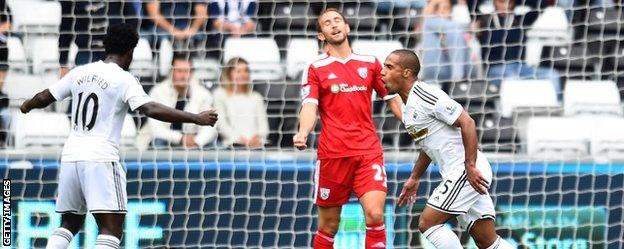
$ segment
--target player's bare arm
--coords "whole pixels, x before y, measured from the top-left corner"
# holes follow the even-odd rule
[[[152,101],[141,106],[137,109],[142,113],[149,117],[162,121],[167,122],[175,122],[194,123],[199,125],[207,126],[205,125],[213,126],[218,119],[216,111],[214,110],[203,111],[203,112],[196,114],[178,110]]]
[[[416,200],[416,196],[419,185],[420,178],[426,170],[430,164],[432,160],[425,152],[421,151],[418,158],[408,179],[404,184],[401,193],[397,202],[398,205],[401,206],[412,203]]]
[[[293,138],[294,145],[297,149],[302,150],[307,149],[307,138],[314,128],[316,121],[318,106],[313,103],[305,103],[302,107],[299,116],[299,129],[297,133]]]
[[[477,147],[477,136],[475,122],[464,109],[453,126],[459,127],[461,130],[462,139],[465,150],[465,164],[467,179],[474,189],[481,194],[486,194],[489,184],[476,167]]]
[[[38,93],[31,98],[24,101],[20,108],[20,111],[25,114],[26,113],[30,112],[31,110],[36,109],[44,108],[56,101],[56,100],[47,88],[44,90]]]
[[[398,94],[397,96],[394,97],[385,101],[391,111],[398,120],[402,121],[402,109],[401,111],[402,101]]]

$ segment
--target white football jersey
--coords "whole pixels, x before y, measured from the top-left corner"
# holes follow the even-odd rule
[[[100,61],[77,67],[71,71],[59,81],[49,87],[51,93],[57,101],[72,96],[71,122],[72,129],[64,147],[61,160],[66,162],[77,161],[119,161],[119,145],[121,133],[125,116],[129,107],[133,110],[151,101],[150,97],[145,93],[137,79],[128,72],[124,70],[115,63],[108,63]]]
[[[465,152],[460,128],[453,126],[453,125],[463,111],[463,107],[440,89],[418,81],[414,83],[403,110],[403,122],[408,132],[413,139],[421,145],[424,152],[439,166],[441,175],[446,178],[450,174],[460,174],[464,170]],[[480,152],[478,152],[478,157],[484,159]]]

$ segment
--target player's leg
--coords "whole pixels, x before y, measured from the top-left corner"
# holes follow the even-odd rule
[[[127,207],[126,180],[125,170],[118,162],[85,162],[77,166],[84,172],[81,182],[85,193],[89,193],[85,196],[88,210],[94,214],[99,229],[99,233],[96,239],[96,249],[115,249],[120,248],[120,242],[123,232],[123,224]]]
[[[365,248],[386,248],[386,232],[384,220],[384,207],[386,196],[386,192],[380,191],[369,191],[360,198],[360,202],[364,211],[366,224],[366,231]]]
[[[440,211],[430,207],[426,206],[420,216],[418,226],[419,230],[429,242],[439,249],[461,249],[462,247],[461,243],[457,235],[448,227],[444,224],[449,220],[453,219],[456,215]]]
[[[474,240],[478,248],[485,249],[495,248],[506,249],[510,249],[515,248],[506,241],[496,234],[495,225],[495,209],[492,200],[489,195],[482,195],[479,199],[466,214],[459,217],[458,218],[460,225],[464,226]]]
[[[460,241],[456,234],[444,224],[449,220],[455,217],[466,213],[477,199],[479,195],[467,182],[465,170],[458,171],[456,172],[451,172],[446,175],[441,182],[432,193],[427,202],[427,204],[420,216],[419,225],[419,229],[427,239],[438,248],[462,248]]]
[[[387,188],[385,169],[383,165],[383,157],[381,153],[376,154],[360,156],[356,165],[357,169],[355,173],[353,189],[358,197],[364,211],[366,223],[366,231],[365,248],[385,248],[387,243],[384,219],[384,211]]]
[[[99,229],[99,233],[97,237],[96,242],[95,249],[120,249],[120,242],[123,232],[123,225],[125,217],[125,213],[95,213],[94,216],[97,223]]]
[[[347,162],[349,158],[337,158],[335,159],[324,159],[317,161],[314,177],[315,186],[314,201],[318,208],[318,214],[319,218],[317,231],[313,241],[313,248],[318,249],[329,249],[333,248],[334,238],[339,226],[341,209],[343,204],[347,203],[351,192],[352,177],[353,173]]]
[[[496,234],[495,229],[495,221],[490,218],[484,218],[478,220],[474,222],[469,232],[474,240],[478,248],[485,249],[492,249],[496,248],[501,249],[515,249],[510,243],[506,241]]]
[[[341,206],[333,207],[324,207],[318,206],[318,228],[314,239],[313,246],[314,249],[332,249],[333,247],[334,237],[337,232],[339,225],[340,220]]]
[[[80,230],[83,226],[85,218],[85,214],[81,214],[63,213],[61,219],[61,226],[53,231],[48,240],[46,247],[46,249],[64,249],[68,247],[71,242],[73,238]]]
[[[78,173],[75,162],[62,162],[59,168],[58,185],[58,194],[56,202],[56,211],[62,213],[61,220],[61,227],[55,229],[48,239],[46,247],[48,249],[64,249],[68,247],[75,234],[77,234],[83,225],[86,211],[86,205],[83,193],[81,187]]]

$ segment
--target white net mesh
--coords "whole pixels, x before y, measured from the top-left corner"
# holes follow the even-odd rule
[[[420,77],[439,86],[468,110],[477,124],[480,146],[491,162],[495,176],[491,191],[497,210],[497,233],[521,248],[624,248],[624,173],[620,66],[622,51],[620,29],[623,22],[621,5],[608,2],[562,2],[550,7],[549,1],[517,1],[513,14],[494,22],[494,5],[488,1],[469,1],[463,9],[455,2],[450,19],[425,17],[425,1],[261,1],[249,8],[255,27],[239,39],[230,38],[214,26],[221,16],[214,12],[216,1],[173,10],[166,5],[193,2],[160,0],[162,17],[181,23],[200,19],[203,7],[208,12],[195,37],[180,42],[149,23],[150,1],[67,1],[7,0],[12,16],[11,32],[7,39],[9,68],[3,89],[11,99],[2,116],[7,144],[0,165],[5,179],[11,179],[12,248],[41,248],[60,220],[54,209],[60,151],[70,128],[66,113],[69,100],[40,112],[23,115],[17,111],[22,101],[57,80],[60,64],[78,65],[100,58],[102,49],[97,43],[107,24],[120,20],[137,23],[141,36],[130,71],[138,77],[148,91],[171,74],[173,51],[191,52],[195,76],[212,94],[219,89],[221,66],[234,56],[243,56],[249,63],[254,90],[263,98],[269,130],[264,148],[254,150],[224,145],[224,136],[200,149],[185,150],[174,143],[155,148],[150,137],[146,150],[136,150],[135,145],[147,118],[131,112],[122,133],[122,164],[127,168],[129,207],[122,244],[123,248],[308,248],[317,225],[316,210],[312,204],[315,151],[297,152],[292,149],[292,137],[296,130],[301,71],[318,54],[315,21],[320,10],[331,6],[342,10],[351,26],[350,40],[356,52],[375,55],[381,60],[395,48],[415,49],[424,63]],[[418,216],[428,196],[441,180],[435,165],[423,177],[416,204],[407,208],[395,207],[396,198],[419,150],[381,100],[373,102],[373,116],[385,153],[389,190],[385,216],[389,243],[394,248],[420,248],[429,246],[418,230]],[[336,248],[364,247],[364,220],[355,198],[344,207]],[[73,247],[88,247],[94,243],[97,232],[95,221],[89,219]],[[475,249],[467,233],[456,229],[463,243]],[[309,141],[314,148],[320,126]],[[503,51],[520,57],[497,57]],[[553,72],[561,76],[557,86]],[[479,19],[479,26],[469,24]]]

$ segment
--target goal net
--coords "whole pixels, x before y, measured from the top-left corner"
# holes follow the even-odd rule
[[[148,0],[81,1],[6,0],[11,11],[11,30],[6,37],[9,67],[3,88],[10,101],[0,114],[5,139],[0,169],[4,176],[3,241],[6,248],[44,248],[48,236],[60,225],[60,215],[55,212],[58,168],[63,144],[71,129],[67,100],[48,108],[25,115],[19,112],[19,104],[58,79],[61,63],[70,67],[97,59],[103,49],[94,43],[103,32],[101,28],[117,20],[137,23],[141,37],[130,69],[149,93],[172,75],[171,63],[175,52],[185,52],[193,62],[193,81],[212,94],[216,108],[223,86],[221,74],[227,61],[239,55],[249,63],[252,90],[261,98],[262,104],[225,100],[219,122],[230,122],[230,127],[250,127],[231,120],[253,120],[240,113],[258,108],[269,132],[257,131],[265,144],[259,150],[228,144],[227,127],[216,126],[217,138],[201,148],[185,148],[176,141],[157,144],[158,135],[143,133],[151,121],[144,116],[129,112],[122,132],[121,159],[127,173],[128,210],[122,242],[123,248],[309,248],[317,226],[317,208],[313,205],[316,147],[320,125],[310,137],[308,151],[295,151],[291,137],[296,133],[301,71],[321,50],[316,38],[316,18],[322,9],[330,7],[341,9],[351,28],[349,36],[354,52],[374,55],[381,61],[396,48],[414,49],[422,60],[421,80],[438,86],[465,107],[475,121],[480,147],[491,163],[494,179],[490,191],[497,211],[496,232],[519,248],[624,248],[624,123],[621,100],[622,16],[622,5],[608,1],[515,1],[512,9],[499,16],[494,1],[447,1],[428,1],[440,5],[433,9],[424,1],[221,1],[192,5],[190,1],[161,0],[161,14],[165,19],[194,21],[205,7],[208,14],[193,38],[178,40],[150,24]],[[432,164],[422,178],[415,204],[399,208],[395,202],[420,150],[381,100],[374,99],[372,115],[383,147],[388,184],[385,218],[389,248],[433,248],[418,230],[418,218],[431,192],[441,181],[437,166]],[[364,215],[355,196],[342,209],[340,228],[335,240],[335,248],[364,248]],[[217,29],[215,23],[232,18],[234,14],[219,15],[219,6],[238,4],[240,17],[256,25],[240,38]],[[82,231],[72,243],[72,248],[92,247],[98,234],[95,221],[89,216]],[[448,222],[467,248],[477,248],[468,233],[459,228],[456,221]],[[59,46],[59,36],[70,41]],[[181,5],[177,10],[169,8],[172,3]]]

